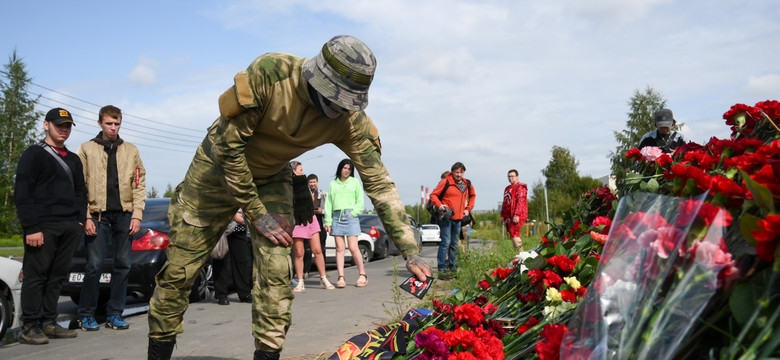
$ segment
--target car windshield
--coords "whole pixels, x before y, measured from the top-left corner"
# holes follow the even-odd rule
[[[434,229],[438,229],[438,225],[422,225],[422,228],[425,229],[429,230]]]

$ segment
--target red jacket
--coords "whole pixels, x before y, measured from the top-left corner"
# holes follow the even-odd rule
[[[518,216],[522,221],[528,218],[527,197],[527,185],[519,182],[513,185],[510,185],[505,188],[504,197],[502,205],[501,216],[502,220],[511,219],[515,216]]]
[[[467,184],[467,188],[465,192],[461,192],[450,173],[446,178],[441,180],[431,194],[430,198],[434,205],[438,208],[443,204],[454,211],[453,220],[460,220],[463,218],[465,210],[471,211],[474,207],[476,195],[473,186],[463,177],[463,181]],[[450,183],[445,194],[440,194],[444,187],[445,181]]]

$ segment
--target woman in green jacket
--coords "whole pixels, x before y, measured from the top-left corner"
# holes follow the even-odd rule
[[[336,256],[338,275],[337,288],[347,287],[344,275],[345,236],[348,247],[359,272],[359,276],[356,284],[357,288],[367,286],[367,281],[362,256],[358,246],[358,236],[361,232],[358,216],[363,210],[364,204],[364,194],[361,183],[354,176],[354,165],[349,159],[344,159],[338,165],[335,179],[330,182],[324,212],[324,229],[334,237],[336,245]]]

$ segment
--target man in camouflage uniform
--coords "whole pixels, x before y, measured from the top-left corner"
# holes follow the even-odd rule
[[[234,83],[219,99],[220,116],[209,129],[208,134],[198,149],[183,182],[176,189],[169,212],[171,226],[167,262],[156,278],[157,286],[150,302],[148,359],[170,359],[177,335],[183,331],[182,320],[195,277],[238,208],[244,209],[245,215],[256,231],[251,232],[254,252],[253,323],[252,329],[255,342],[254,359],[278,359],[291,319],[292,291],[288,285],[292,276],[289,244],[293,210],[292,172],[288,162],[309,150],[328,143],[336,145],[352,160],[362,179],[365,189],[390,236],[407,259],[406,268],[422,279],[431,276],[431,269],[421,258],[397,190],[380,158],[381,146],[376,128],[364,112],[368,99],[368,89],[373,77],[376,61],[371,51],[362,41],[350,36],[336,36],[325,44],[317,57],[306,59],[284,53],[267,53],[255,59],[249,67],[235,76]]]

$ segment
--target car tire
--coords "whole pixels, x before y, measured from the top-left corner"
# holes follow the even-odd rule
[[[210,300],[214,299],[213,269],[211,264],[205,264],[200,270],[198,276],[195,280],[189,298],[190,303]]]
[[[377,258],[378,259],[384,259],[388,257],[389,251],[389,244],[386,240],[385,242],[382,251]]]
[[[10,295],[10,292],[5,289],[0,289],[0,340],[4,339],[5,334],[7,330],[13,323],[13,313],[14,309]]]
[[[368,246],[363,244],[359,244],[358,247],[360,252],[363,259],[363,263],[365,264],[369,263],[372,256],[371,251],[371,250]],[[356,265],[355,261],[356,260],[352,259],[352,266]]]

